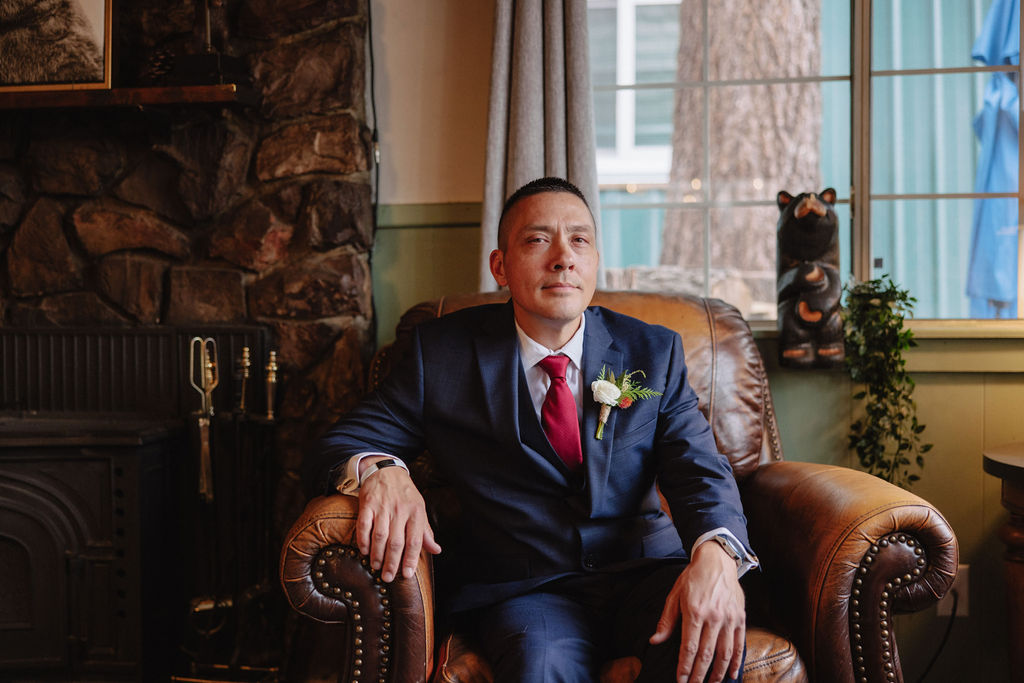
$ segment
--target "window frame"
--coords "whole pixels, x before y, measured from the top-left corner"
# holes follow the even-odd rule
[[[986,193],[876,193],[871,192],[872,130],[872,89],[876,78],[900,76],[989,73],[995,72],[1016,73],[1018,84],[1023,83],[1024,65],[970,66],[965,67],[894,69],[874,69],[872,62],[872,33],[870,29],[874,10],[873,0],[851,3],[853,33],[851,70],[853,111],[851,116],[853,139],[851,176],[853,181],[850,194],[852,275],[859,280],[870,279],[873,271],[873,254],[871,244],[871,200],[911,200],[1017,198],[1018,218],[1017,317],[1008,319],[956,318],[917,318],[916,323],[927,322],[925,329],[938,329],[945,326],[955,330],[963,328],[964,324],[989,326],[993,332],[1005,333],[1006,324],[1024,320],[1024,220],[1024,135],[1018,134],[1018,191]],[[867,74],[866,78],[858,78],[856,74]],[[1020,21],[1024,28],[1024,15]]]
[[[698,87],[707,90],[720,87],[810,82],[822,84],[830,82],[849,82],[851,106],[850,119],[850,185],[848,198],[850,217],[849,236],[850,274],[858,280],[871,279],[873,271],[871,220],[872,200],[915,200],[1016,198],[1018,207],[1018,238],[1017,317],[1008,319],[952,318],[916,318],[913,326],[928,330],[950,329],[955,336],[974,336],[980,325],[996,336],[1005,336],[1010,328],[1024,336],[1024,177],[1024,135],[1018,134],[1018,192],[969,192],[913,194],[883,193],[873,194],[871,190],[872,90],[877,78],[897,76],[968,74],[992,72],[1016,73],[1018,84],[1024,83],[1024,64],[991,66],[985,65],[921,69],[874,69],[872,63],[872,34],[873,0],[850,0],[851,54],[849,75],[709,81],[707,59],[704,63],[701,82],[681,82],[635,83],[635,55],[622,56],[623,49],[617,49],[617,70],[624,60],[632,59],[634,66],[632,82],[592,86],[593,93],[614,91],[616,99],[616,147],[612,153],[597,149],[598,167],[622,150],[625,128],[635,128],[635,109],[628,107],[619,108],[619,97],[633,98],[638,90]],[[710,209],[756,204],[762,206],[775,203],[765,200],[750,202],[722,201],[706,197],[688,206],[705,211],[705,275],[710,271]],[[609,0],[608,7],[618,7],[617,22],[638,5],[665,4],[665,0],[627,0],[617,3]],[[648,150],[647,157],[652,161],[671,154],[671,145]],[[618,189],[630,182],[644,182],[623,178],[601,183],[600,189]],[[705,14],[704,27],[708,26],[709,0],[701,0]],[[635,135],[631,134],[625,147],[636,153]],[[703,134],[707,140],[709,120],[705,110]],[[635,33],[635,21],[627,21],[625,26]],[[648,208],[648,203],[618,205]],[[703,175],[707,175],[709,164],[703,163]],[[705,277],[705,295],[711,278]],[[704,97],[705,109],[710,98]],[[705,52],[708,39],[705,31]],[[845,188],[838,188],[842,197]]]

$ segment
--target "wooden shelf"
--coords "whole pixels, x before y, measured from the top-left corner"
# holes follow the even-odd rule
[[[255,104],[257,98],[251,89],[234,84],[96,89],[85,89],[49,91],[0,92],[0,109],[72,108],[77,107],[141,107],[157,105],[192,104]]]

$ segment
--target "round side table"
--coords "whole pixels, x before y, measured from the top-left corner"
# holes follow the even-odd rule
[[[1001,503],[1011,513],[1009,522],[1001,528],[999,534],[1006,546],[1005,560],[1009,617],[1009,642],[1011,677],[1014,683],[1024,682],[1024,441],[987,448],[983,454],[983,467],[985,472],[1000,478],[1002,482]]]

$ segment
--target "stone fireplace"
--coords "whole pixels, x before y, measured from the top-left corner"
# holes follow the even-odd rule
[[[205,325],[268,329],[280,366],[275,427],[272,538],[277,539],[305,501],[299,474],[308,437],[353,405],[363,391],[365,362],[372,351],[372,310],[369,259],[374,227],[370,182],[369,136],[364,105],[367,16],[364,2],[354,0],[210,0],[213,47],[243,61],[257,99],[256,106],[178,104],[136,108],[0,109],[0,326],[6,329],[202,329]],[[114,88],[157,84],[160,64],[178,55],[199,53],[203,44],[205,21],[201,0],[114,2]],[[17,419],[33,408],[13,400],[0,407],[1,414]]]

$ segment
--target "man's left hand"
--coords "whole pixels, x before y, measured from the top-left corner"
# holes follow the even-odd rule
[[[745,598],[738,579],[736,562],[713,540],[697,546],[691,561],[679,576],[668,596],[655,632],[650,639],[650,644],[659,644],[668,640],[677,625],[682,629],[676,679],[682,683],[702,683],[710,669],[709,683],[720,683],[727,672],[732,679],[738,678],[743,658],[745,635]]]

